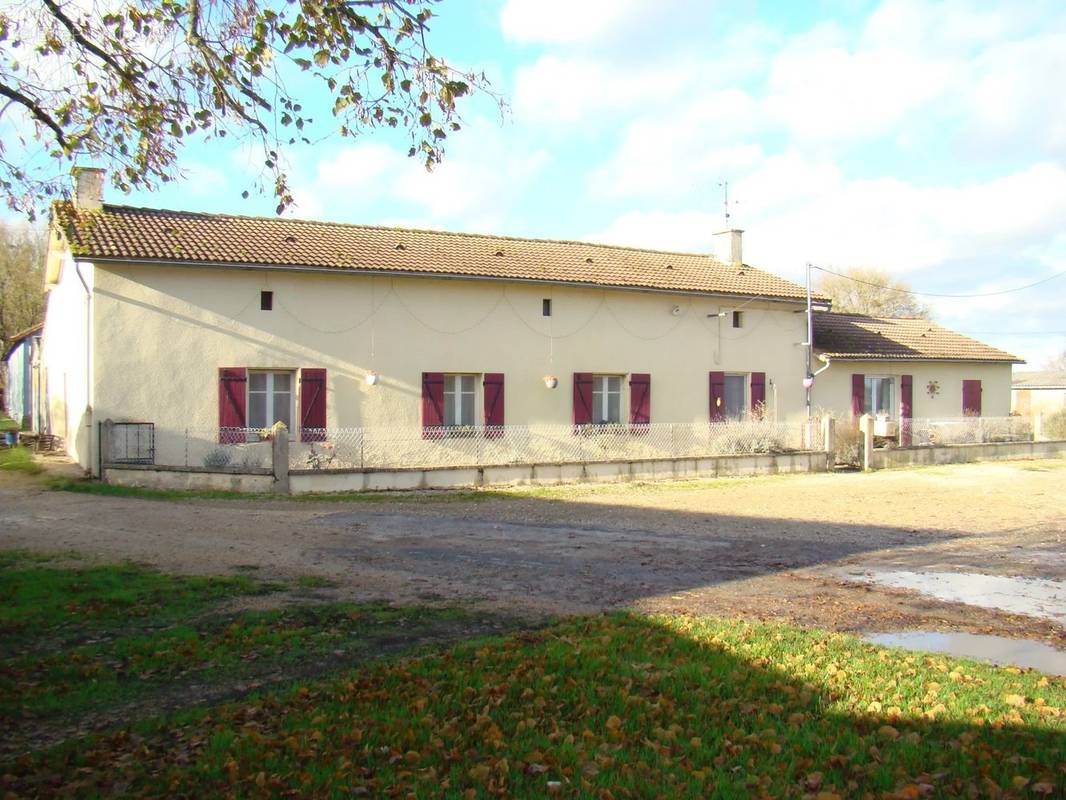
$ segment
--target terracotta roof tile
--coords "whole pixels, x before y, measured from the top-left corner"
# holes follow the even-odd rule
[[[817,312],[814,316],[815,347],[823,355],[840,359],[863,360],[951,360],[1025,363],[1013,355],[923,319],[880,318],[856,314]]]
[[[105,204],[101,211],[78,211],[68,200],[53,204],[53,218],[63,229],[74,255],[96,260],[169,261],[323,269],[383,271],[537,281],[803,300],[804,287],[748,265],[737,267],[720,262],[709,255],[658,251],[567,241],[540,240],[348,224],[151,209]]]

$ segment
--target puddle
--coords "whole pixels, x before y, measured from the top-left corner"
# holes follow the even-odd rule
[[[959,602],[982,607],[1054,620],[1066,626],[1066,581],[1036,578],[989,575],[970,573],[894,571],[877,569],[856,571],[850,569],[836,572],[839,576],[851,581],[873,583],[894,588],[911,589],[944,601]]]
[[[864,635],[864,640],[879,645],[939,653],[991,662],[1000,665],[1013,665],[1018,667],[1033,668],[1052,675],[1066,676],[1066,653],[1040,642],[960,632],[941,633],[937,632],[914,631],[891,633],[875,633]]]

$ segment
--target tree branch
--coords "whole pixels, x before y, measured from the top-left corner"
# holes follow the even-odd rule
[[[52,15],[63,25],[78,44],[101,59],[125,79],[132,90],[137,92],[137,76],[122,65],[112,56],[85,36],[74,22],[59,7],[54,0],[43,0],[44,4]]]
[[[64,150],[68,150],[69,144],[64,132],[60,125],[40,107],[36,101],[17,90],[0,83],[0,94],[25,107],[36,120],[50,129],[53,133],[57,141]]]

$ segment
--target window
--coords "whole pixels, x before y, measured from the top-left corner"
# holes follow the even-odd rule
[[[248,400],[247,427],[255,429],[271,428],[277,421],[283,422],[289,430],[292,430],[293,391],[294,375],[289,372],[250,371],[248,375]]]
[[[743,312],[738,310],[732,311],[732,328],[743,328]]]
[[[893,409],[894,391],[894,378],[882,376],[865,376],[864,407],[866,414],[879,415],[895,416]]]
[[[622,377],[615,375],[593,375],[592,405],[592,424],[617,424],[621,422],[621,411]]]
[[[273,292],[265,290],[260,292],[260,306],[261,310],[268,311],[272,310],[273,304]]]
[[[741,420],[744,416],[747,406],[745,401],[747,382],[746,376],[741,374],[726,374],[724,378],[724,395],[723,402],[725,407],[724,414],[727,419]]]
[[[475,418],[476,376],[472,375],[450,374],[444,376],[444,416],[443,423],[445,427],[466,426],[475,426]]]
[[[552,314],[552,300],[549,298],[544,298],[542,301],[542,315],[545,317],[550,317]]]

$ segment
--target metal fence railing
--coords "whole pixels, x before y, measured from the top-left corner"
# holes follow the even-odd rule
[[[213,470],[272,469],[271,443],[259,429],[234,428],[196,428],[172,429],[157,427],[155,431],[154,461],[150,462],[160,466],[198,467]]]
[[[1033,424],[1031,419],[1026,417],[973,417],[930,419],[913,419],[906,422],[905,434],[909,432],[910,443],[914,446],[942,446],[962,444],[1033,441]]]
[[[313,441],[290,444],[290,469],[326,470],[331,469],[472,466],[536,463],[573,463],[779,452],[821,449],[821,425],[812,425],[813,437],[804,424],[763,421],[732,421],[723,423],[623,425],[523,425],[492,427],[434,428],[355,428],[323,429],[302,432]]]
[[[154,464],[156,455],[155,426],[150,422],[119,422],[110,424],[109,439],[104,455],[104,460],[110,463],[121,464]]]

